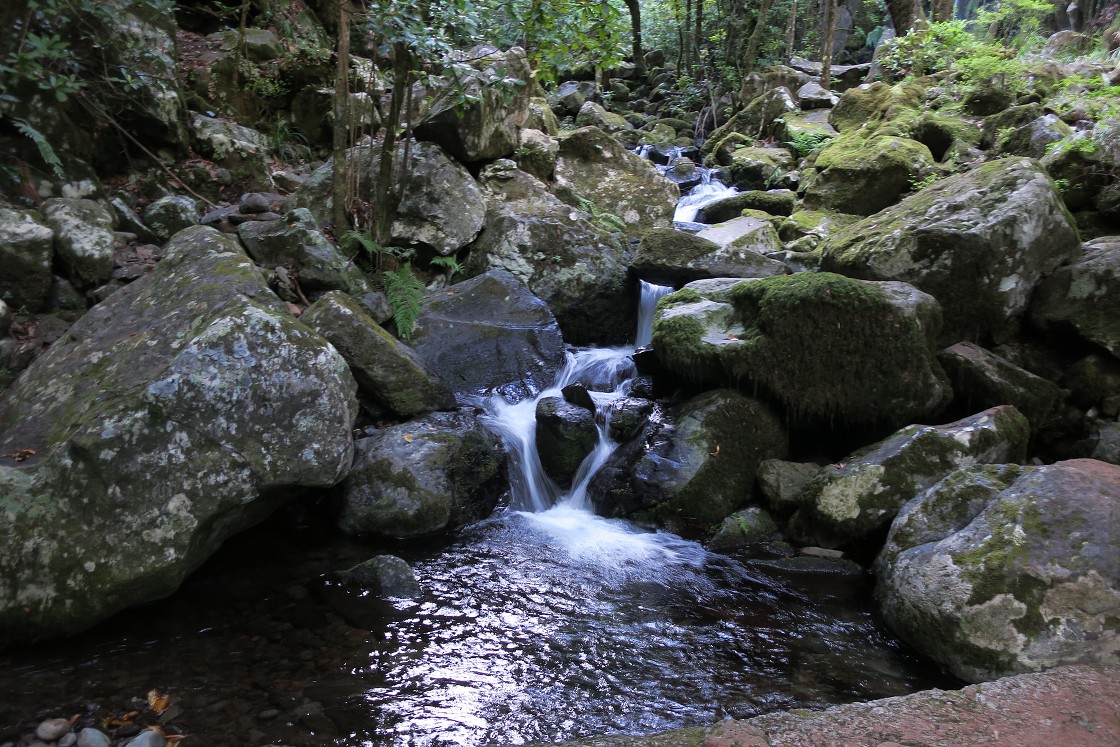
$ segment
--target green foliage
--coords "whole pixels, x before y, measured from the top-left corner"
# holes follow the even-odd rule
[[[410,264],[406,262],[395,270],[386,271],[381,274],[388,303],[391,309],[399,338],[406,341],[410,339],[423,304],[424,285],[413,273]]]
[[[506,5],[511,23],[518,31],[518,37],[542,80],[552,80],[557,69],[569,69],[582,62],[592,63],[597,69],[609,69],[623,60],[628,49],[628,18],[621,7],[607,0],[514,0]]]
[[[271,130],[269,138],[273,153],[282,160],[286,162],[307,160],[311,159],[311,152],[307,140],[297,128],[285,119],[281,117],[277,117]]]
[[[590,222],[602,230],[612,233],[626,231],[626,223],[619,216],[600,210],[593,201],[579,194],[573,194],[579,209],[590,215]]]
[[[919,77],[946,71],[959,59],[974,53],[980,44],[970,32],[963,21],[931,23],[926,27],[893,39],[885,44],[879,58],[882,75],[889,80],[899,80],[909,77]]]
[[[450,256],[441,256],[433,258],[429,263],[430,266],[442,269],[445,271],[447,279],[450,280],[455,275],[463,270],[463,266],[454,255]]]
[[[60,181],[65,180],[66,177],[60,160],[51,145],[42,134],[27,122],[16,118],[14,124],[17,130],[33,141],[37,147],[42,159]]]
[[[794,132],[791,140],[786,143],[794,150],[799,158],[803,158],[818,150],[828,143],[831,138],[827,133],[803,130]]]
[[[941,180],[941,175],[934,173],[930,173],[921,178],[917,175],[912,175],[909,182],[912,191],[917,192],[931,186]]]
[[[1001,0],[1001,1],[977,12],[975,23],[987,31],[988,36],[1005,40],[1013,47],[1038,46],[1042,41],[1041,35],[1043,22],[1054,12],[1054,4],[1046,0]]]

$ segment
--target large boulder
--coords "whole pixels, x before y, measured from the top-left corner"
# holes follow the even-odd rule
[[[497,389],[519,397],[538,392],[551,385],[564,360],[564,344],[558,324],[548,307],[508,271],[491,270],[486,273],[427,295],[412,336],[411,346],[426,366],[458,394],[470,395]]]
[[[576,127],[594,126],[608,133],[615,133],[634,128],[622,115],[607,111],[603,106],[592,101],[586,101],[581,107],[576,118]]]
[[[301,321],[329,341],[346,359],[361,391],[367,394],[378,404],[396,416],[407,417],[453,406],[454,402],[447,390],[429,374],[413,352],[374,321],[350,295],[337,291],[332,291],[319,298],[301,317]]]
[[[632,231],[670,225],[680,194],[678,186],[657,171],[653,164],[631,152],[611,136],[596,127],[583,127],[561,138],[555,174],[558,187],[568,189],[592,203],[594,210],[616,216]]]
[[[798,497],[799,511],[791,518],[791,531],[795,538],[805,543],[836,547],[865,539],[886,528],[905,503],[953,470],[978,463],[1003,463],[1023,461],[1030,433],[1027,421],[1013,406],[1000,406],[949,424],[938,426],[910,425],[881,441],[845,457],[840,463],[826,466],[807,484]]]
[[[1023,369],[1009,361],[973,343],[961,342],[938,352],[938,360],[949,377],[953,387],[957,403],[969,408],[992,407],[1002,404],[1014,405],[1027,419],[1034,431],[1046,426],[1064,398],[1062,390],[1054,383]]]
[[[550,194],[538,180],[498,162],[484,171],[482,178],[491,199],[486,215],[486,227],[474,243],[465,270],[469,274],[478,274],[493,269],[507,270],[550,307],[569,343],[578,344],[625,342],[633,329],[633,288],[626,272],[629,254],[621,241],[595,222],[595,216],[569,206]]]
[[[40,222],[37,215],[32,212],[0,208],[0,296],[11,309],[25,308],[31,312],[40,311],[46,303],[52,284],[52,268],[54,253],[54,232]]]
[[[356,415],[355,384],[344,360],[328,342],[291,317],[232,237],[197,226],[174,236],[156,270],[124,287],[90,311],[34,363],[0,400],[0,420],[6,424],[0,436],[0,593],[0,639],[36,638],[79,631],[126,607],[168,595],[229,536],[256,523],[301,487],[329,487],[345,477],[352,458],[351,428]]]
[[[963,679],[978,681],[1066,664],[1115,662],[1120,645],[1120,533],[1120,467],[1093,460],[1074,460],[1038,467],[1007,465],[975,466],[956,471],[906,505],[895,520],[885,546],[876,563],[877,591],[885,621],[901,638]]]
[[[499,439],[482,426],[473,415],[463,412],[432,413],[412,421],[380,430],[375,434],[356,443],[353,468],[341,487],[343,503],[337,524],[347,534],[400,539],[428,535],[485,518],[494,508],[504,483],[504,450]]]
[[[1031,303],[1031,319],[1040,326],[1058,332],[1064,327],[1072,327],[1081,337],[1106,349],[1115,356],[1120,357],[1120,316],[1115,309],[1120,295],[1120,237],[1105,237],[1086,242],[1083,246],[1083,255],[1068,265],[1057,268],[1038,287]]]
[[[680,285],[700,279],[725,277],[752,278],[785,274],[786,269],[782,263],[764,256],[748,245],[748,241],[738,242],[732,241],[722,246],[703,237],[668,228],[648,230],[643,236],[631,262],[631,270],[642,279],[660,285]],[[775,249],[780,249],[780,244],[774,236]],[[769,228],[769,224],[756,220],[760,224]]]
[[[779,417],[763,403],[729,389],[717,389],[680,403],[667,417],[668,426],[651,428],[637,440],[641,447],[636,450],[625,449],[593,484],[590,493],[598,511],[607,515],[624,516],[669,527],[674,531],[691,535],[704,534],[749,500],[759,463],[766,459],[785,457],[789,438]]]
[[[192,147],[201,155],[227,169],[237,183],[246,185],[249,189],[271,189],[270,169],[271,165],[271,148],[267,138],[259,131],[220,119],[192,112],[190,120],[191,140]]]
[[[822,269],[870,280],[902,280],[936,297],[944,312],[944,341],[948,344],[990,335],[1000,341],[1013,331],[1021,314],[1026,310],[1033,289],[1043,275],[1075,257],[1080,247],[1077,231],[1048,175],[1031,159],[1013,157],[987,163],[967,173],[948,178],[873,216],[866,218],[833,235],[826,244]]]
[[[40,208],[47,223],[54,232],[55,250],[58,257],[75,283],[87,287],[99,285],[109,280],[113,269],[113,259],[115,251],[113,233],[114,221],[113,214],[104,203],[86,199],[56,198],[45,201]]]
[[[804,196],[806,208],[833,210],[861,215],[871,215],[898,201],[902,194],[910,190],[911,183],[921,178],[933,168],[934,160],[927,146],[913,140],[887,136],[867,137],[857,134],[843,135],[832,140],[817,153],[812,174],[808,176]]]
[[[416,137],[439,144],[461,161],[469,163],[507,156],[517,147],[519,130],[528,119],[533,73],[523,49],[514,46],[501,57],[493,56],[485,58],[477,68],[461,65],[451,68],[455,81],[448,81],[444,88],[436,91],[433,106],[415,127]]]
[[[653,329],[653,346],[664,366],[675,375],[701,384],[750,387],[782,404],[793,418],[814,421],[837,421],[851,425],[898,427],[937,412],[948,400],[949,387],[934,358],[933,343],[939,331],[940,313],[935,299],[904,283],[856,281],[829,273],[803,273],[744,281],[714,294],[697,283],[661,300]]]
[[[412,142],[408,144],[409,158],[406,166],[404,159],[405,143],[397,147],[394,188],[400,190],[401,198],[391,230],[391,244],[402,246],[422,246],[444,256],[453,254],[476,237],[483,226],[485,203],[479,186],[464,167],[449,158],[437,145]],[[333,158],[316,170],[284,203],[285,209],[308,208],[317,222],[326,223],[331,217],[333,199],[331,195]],[[347,151],[348,166],[355,172],[357,196],[372,196],[380,164],[380,145],[354,147]]]

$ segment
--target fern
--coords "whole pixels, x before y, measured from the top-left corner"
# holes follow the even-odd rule
[[[376,242],[368,232],[351,229],[343,233],[341,237],[341,242],[346,249],[350,250],[354,249],[356,245],[366,251],[368,255],[373,256],[379,255],[385,252],[385,248]]]
[[[384,286],[387,300],[393,315],[399,337],[406,341],[410,339],[422,307],[425,286],[412,272],[410,264],[406,262],[395,270],[384,271],[381,276]]]
[[[463,270],[463,266],[455,256],[442,256],[431,259],[429,263],[430,266],[444,269],[449,279]]]
[[[21,119],[13,119],[16,128],[35,143],[44,162],[48,165],[59,180],[65,180],[66,178],[61,162],[51,145],[41,133],[26,121]]]

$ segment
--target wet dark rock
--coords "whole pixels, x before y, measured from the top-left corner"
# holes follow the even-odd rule
[[[778,532],[777,524],[764,509],[752,506],[737,512],[724,519],[716,530],[714,535],[705,545],[714,552],[724,552],[766,542]]]
[[[338,574],[339,580],[346,585],[360,588],[382,597],[415,598],[420,595],[421,590],[408,563],[399,557],[388,555],[378,555]]]
[[[758,491],[760,496],[766,500],[771,510],[779,516],[787,516],[797,509],[797,499],[804,488],[821,470],[820,465],[813,463],[790,462],[777,459],[768,459],[760,463],[757,472]]]
[[[583,384],[572,384],[564,387],[561,391],[564,398],[568,403],[584,408],[592,412],[595,412],[595,403],[587,389]]]
[[[957,399],[967,408],[992,407],[1002,404],[1014,405],[1027,419],[1034,431],[1045,427],[1064,398],[1064,393],[1056,384],[1037,376],[970,342],[960,342],[938,353],[938,360],[950,378]]]
[[[609,403],[609,434],[612,439],[619,442],[624,442],[637,435],[647,423],[656,406],[651,400],[635,397],[625,397]]]
[[[544,397],[538,401],[536,408],[536,435],[537,447],[543,469],[553,481],[562,487],[569,487],[579,466],[596,445],[598,438],[593,412],[581,406],[571,404],[559,397]]]
[[[780,246],[772,227],[761,239],[757,232],[745,231],[722,245],[699,235],[690,234],[673,229],[664,228],[645,231],[631,262],[631,271],[644,280],[658,284],[676,286],[700,279],[729,277],[750,278],[785,274],[786,270],[784,264],[763,256],[756,249],[772,234],[774,249]],[[750,227],[766,228],[762,221],[755,221]]]

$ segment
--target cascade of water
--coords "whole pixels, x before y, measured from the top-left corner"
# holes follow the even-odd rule
[[[626,396],[636,372],[631,357],[636,347],[625,347],[579,349],[568,353],[566,363],[553,385],[536,396],[512,403],[499,395],[476,401],[484,410],[481,420],[501,436],[510,455],[510,475],[513,508],[534,513],[543,512],[558,504],[584,511],[588,509],[587,488],[592,478],[619,445],[609,438],[610,407],[613,402]],[[543,397],[561,396],[562,388],[579,383],[589,391],[595,406],[595,419],[599,437],[596,446],[579,467],[569,490],[565,492],[545,474],[536,447],[536,406]],[[642,281],[639,303],[639,317],[636,341],[639,346],[649,344],[656,300],[672,291],[671,287],[655,285]]]
[[[705,180],[690,191],[688,195],[681,198],[674,213],[674,222],[693,222],[700,208],[718,200],[739,193],[735,187],[728,187],[718,180],[711,177],[710,170],[701,173]]]

